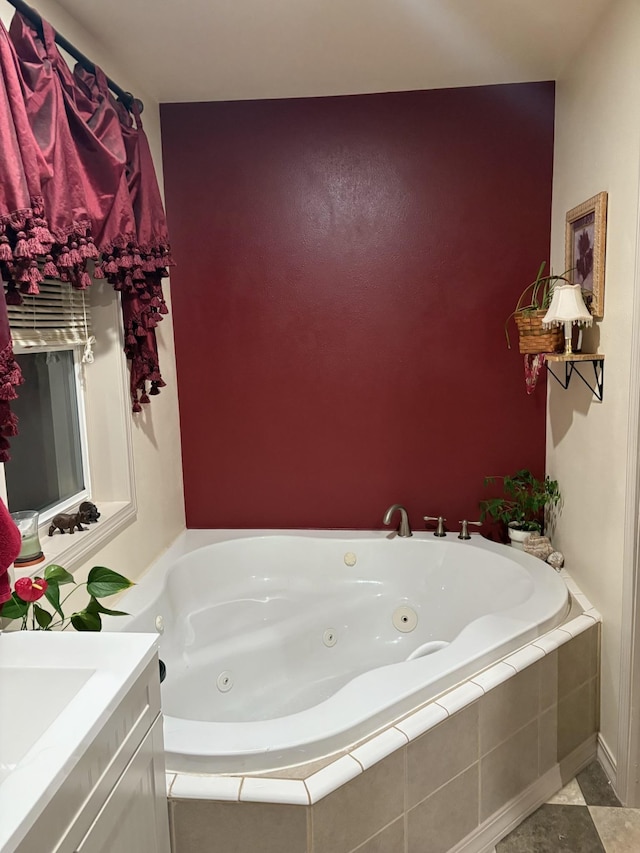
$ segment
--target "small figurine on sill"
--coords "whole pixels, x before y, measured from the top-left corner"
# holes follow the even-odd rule
[[[101,514],[94,503],[87,501],[80,503],[79,509],[79,513],[83,516],[82,520],[86,523],[93,523],[97,522]]]
[[[62,533],[68,532],[74,534],[76,527],[80,532],[86,529],[81,525],[97,522],[101,514],[94,503],[87,501],[80,503],[78,512],[73,514],[68,514],[62,513],[54,516],[48,531],[48,535],[51,536],[58,530]]]
[[[62,513],[55,516],[53,518],[48,531],[48,535],[51,536],[58,530],[64,534],[67,530],[71,534],[75,533],[76,526],[79,531],[83,531],[87,528],[82,527],[82,522],[87,523],[87,518],[80,512],[73,514],[66,514]]]

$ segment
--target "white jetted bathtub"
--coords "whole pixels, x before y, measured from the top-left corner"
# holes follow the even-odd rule
[[[443,540],[423,532],[404,539],[386,532],[317,531],[313,532],[211,531],[188,530],[117,605],[133,616],[110,620],[109,630],[161,631],[160,652],[167,674],[162,689],[167,770],[179,772],[220,773],[260,772],[307,761],[338,751],[369,735],[559,624],[568,611],[568,594],[564,581],[549,565],[524,553],[475,536],[464,542],[451,533]]]

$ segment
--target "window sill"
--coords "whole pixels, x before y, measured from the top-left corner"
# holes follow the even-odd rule
[[[91,555],[112,540],[126,527],[135,520],[137,514],[135,504],[129,501],[103,503],[99,504],[100,518],[95,524],[83,524],[84,531],[76,531],[73,535],[56,532],[50,537],[48,535],[49,523],[44,524],[39,527],[39,537],[45,560],[37,564],[18,569],[14,566],[13,573],[14,581],[22,577],[32,577],[40,575],[45,567],[53,563],[61,565],[72,572],[89,559]]]

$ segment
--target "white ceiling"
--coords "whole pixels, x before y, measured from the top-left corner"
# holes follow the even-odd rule
[[[108,48],[149,93],[161,102],[295,97],[392,91],[556,79],[571,56],[585,43],[603,9],[615,0],[182,0],[59,0],[59,4]]]

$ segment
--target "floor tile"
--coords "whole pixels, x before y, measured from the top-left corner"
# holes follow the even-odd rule
[[[640,810],[617,807],[606,807],[590,806],[589,811],[605,848],[606,853],[638,853],[640,849]]]
[[[584,796],[580,787],[575,778],[570,782],[556,794],[547,801],[548,804],[563,805],[578,805],[585,806],[586,804]]]
[[[577,775],[577,780],[585,798],[586,804],[590,806],[597,806],[620,807],[621,805],[605,773],[598,761],[594,761],[587,768]]]
[[[608,853],[602,845],[588,808],[574,805],[543,805],[496,846],[497,853]]]

